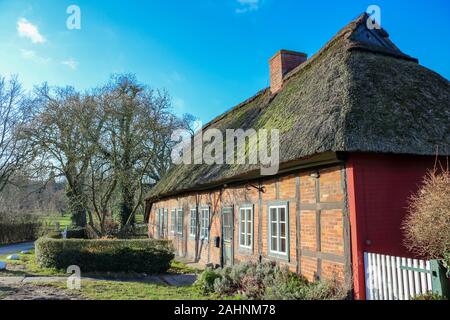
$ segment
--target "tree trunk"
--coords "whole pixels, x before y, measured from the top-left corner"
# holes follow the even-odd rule
[[[85,228],[87,223],[86,211],[86,207],[83,200],[83,195],[81,195],[77,192],[73,190],[69,189],[66,194],[68,199],[71,216],[72,224],[77,227]]]

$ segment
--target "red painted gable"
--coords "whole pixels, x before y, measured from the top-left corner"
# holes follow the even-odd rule
[[[397,256],[415,258],[414,254],[408,251],[403,244],[404,237],[401,226],[407,212],[408,200],[412,194],[418,190],[427,171],[433,168],[435,163],[435,157],[399,155],[355,153],[349,155],[347,167],[348,190],[352,245],[352,263],[356,298],[364,299],[364,252],[369,252]]]

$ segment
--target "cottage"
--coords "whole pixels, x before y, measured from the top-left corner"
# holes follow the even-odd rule
[[[178,255],[195,259],[204,264],[229,265],[248,260],[260,261],[274,260],[312,280],[319,278],[337,278],[343,281],[353,281],[354,297],[365,299],[364,253],[368,252],[407,257],[415,257],[402,244],[401,222],[406,213],[407,199],[418,187],[427,169],[433,167],[437,150],[442,157],[450,152],[450,85],[448,80],[419,64],[418,60],[403,53],[391,41],[385,29],[370,29],[365,13],[345,27],[311,58],[302,53],[280,50],[270,61],[270,86],[207,124],[204,128],[229,129],[278,129],[280,133],[280,168],[275,176],[263,176],[255,165],[209,165],[205,164],[177,165],[155,186],[146,199],[146,212],[150,237],[172,239]]]

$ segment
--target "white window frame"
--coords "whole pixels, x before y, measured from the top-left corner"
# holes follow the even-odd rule
[[[178,235],[183,235],[184,221],[184,210],[182,208],[178,208],[180,209],[177,209],[177,230],[176,230]],[[181,218],[180,216],[181,213]]]
[[[288,259],[289,257],[290,246],[289,222],[289,205],[286,201],[282,203],[268,204],[268,247],[269,255],[283,259]],[[275,250],[272,249],[272,243],[273,239],[272,232],[272,223],[273,225],[271,210],[276,209],[276,216],[277,220],[275,221],[277,230],[277,236],[276,234],[277,244],[277,249]],[[284,220],[285,228],[285,235],[283,238],[281,235],[281,227],[280,216],[281,208],[285,208],[285,222]],[[285,248],[286,252],[280,251],[281,247],[281,239],[284,239],[286,242]]]
[[[200,239],[204,240],[208,240],[209,239],[209,235],[210,215],[210,207],[200,208],[200,213],[199,217],[200,221]]]
[[[253,250],[254,236],[254,206],[252,205],[245,205],[247,206],[243,206],[239,207],[239,217],[238,215],[239,223],[239,248],[241,248],[247,250]],[[248,210],[250,210],[251,224],[251,230],[248,230],[248,213],[247,215]],[[243,214],[244,211],[244,230],[242,230]],[[251,243],[247,243],[248,237],[250,234],[250,239]],[[244,235],[244,245],[241,241],[242,239],[242,235]]]
[[[189,235],[190,237],[195,239],[197,232],[197,210],[196,208],[192,208],[191,210],[190,208],[190,224]]]

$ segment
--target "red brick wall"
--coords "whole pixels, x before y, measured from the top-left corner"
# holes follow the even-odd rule
[[[285,75],[307,60],[306,54],[289,51],[283,50],[279,50],[270,60],[270,83],[271,93],[275,93],[279,91],[283,85],[283,79]]]
[[[156,235],[155,220],[157,210],[161,208],[169,209],[169,227],[171,223],[171,209],[184,208],[184,238],[169,233],[169,238],[174,240],[178,255],[195,258],[195,240],[189,239],[190,209],[197,205],[200,207],[207,206],[211,207],[211,226],[209,240],[201,244],[200,262],[221,265],[221,249],[215,247],[214,238],[221,237],[221,209],[227,207],[234,207],[234,262],[268,260],[274,260],[289,267],[293,271],[298,271],[310,280],[337,277],[342,280],[350,274],[348,256],[349,245],[345,245],[344,231],[346,218],[344,204],[345,193],[341,167],[337,166],[320,170],[302,172],[260,182],[263,192],[257,190],[258,182],[254,182],[250,185],[243,185],[191,195],[186,195],[155,203],[152,208],[149,230],[152,237]],[[289,222],[289,260],[269,255],[268,205],[288,202]],[[240,249],[239,242],[239,207],[250,204],[253,206],[253,249],[249,251]]]

